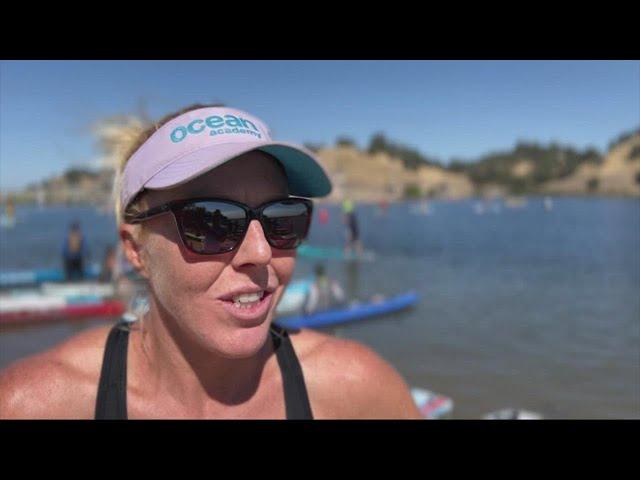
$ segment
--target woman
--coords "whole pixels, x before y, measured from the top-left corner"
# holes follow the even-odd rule
[[[196,105],[163,119],[157,127],[144,132],[133,146],[118,183],[119,201],[118,211],[120,243],[129,262],[149,284],[149,311],[136,323],[96,328],[82,333],[48,351],[13,364],[0,374],[0,418],[233,418],[237,419],[314,418],[420,418],[405,382],[392,367],[364,345],[310,331],[289,332],[271,325],[275,308],[294,272],[296,247],[305,238],[311,218],[312,202],[301,197],[324,196],[332,189],[326,173],[309,152],[297,146],[272,141],[266,124],[248,113],[226,107]]]

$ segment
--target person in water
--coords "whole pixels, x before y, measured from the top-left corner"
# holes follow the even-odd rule
[[[312,153],[295,145],[272,140],[267,125],[249,113],[228,107],[195,105],[169,116],[142,133],[125,158],[116,187],[119,197],[117,212],[119,239],[128,260],[148,283],[148,310],[136,321],[91,328],[40,354],[15,362],[0,373],[0,418],[39,418],[158,419],[163,418],[218,419],[292,419],[421,418],[407,385],[395,369],[366,345],[305,329],[288,330],[272,324],[275,308],[294,272],[297,246],[307,237],[313,206],[310,198],[328,195],[332,187],[329,178]]]
[[[343,290],[337,281],[328,277],[325,268],[323,264],[316,264],[314,269],[315,275],[315,279],[309,290],[303,306],[303,314],[308,315],[315,312],[322,311],[344,304],[346,299]]]
[[[81,230],[79,222],[73,222],[70,226],[62,248],[62,256],[66,281],[79,281],[84,279],[84,260],[87,255],[87,251],[86,242]]]

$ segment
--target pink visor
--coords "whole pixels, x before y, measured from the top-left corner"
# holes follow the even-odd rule
[[[155,132],[129,159],[123,171],[120,204],[123,211],[142,189],[168,189],[189,181],[234,158],[253,150],[260,150],[273,156],[282,164],[287,174],[290,194],[305,197],[321,197],[329,194],[332,187],[328,175],[316,157],[305,148],[292,144],[272,141],[268,127],[259,119],[241,110],[223,107],[210,107],[190,111],[171,120]]]

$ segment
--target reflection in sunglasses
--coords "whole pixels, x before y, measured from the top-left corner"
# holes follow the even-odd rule
[[[174,211],[185,246],[197,253],[208,254],[224,253],[233,250],[245,235],[249,222],[248,208],[221,201],[197,200],[192,203],[186,203],[180,206]],[[265,234],[271,246],[278,248],[289,249],[297,247],[306,235],[309,226],[311,209],[309,203],[301,203],[301,199],[276,201],[254,212],[253,218],[259,218]]]
[[[190,246],[195,249],[202,250],[205,244],[205,235],[196,235],[192,233],[184,231],[184,235],[187,239]]]

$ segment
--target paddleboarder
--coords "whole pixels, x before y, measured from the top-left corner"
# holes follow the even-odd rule
[[[196,105],[168,116],[141,133],[125,156],[116,186],[118,194],[117,215],[119,239],[127,259],[148,284],[148,307],[138,320],[88,330],[45,352],[16,363],[0,373],[0,418],[95,418],[99,419],[156,418],[296,419],[367,418],[421,418],[406,383],[391,365],[363,344],[303,329],[290,331],[272,324],[274,310],[293,274],[296,261],[296,249],[307,236],[313,209],[311,198],[328,195],[332,187],[326,172],[311,152],[295,145],[272,140],[268,126],[254,115],[229,107]]]
[[[342,204],[343,216],[343,221],[347,228],[346,232],[347,238],[345,249],[345,253],[350,253],[354,250],[356,254],[362,254],[363,248],[359,235],[358,221],[356,215],[354,202],[350,199],[345,199]]]
[[[329,278],[324,265],[319,263],[314,266],[315,278],[313,283],[310,287],[303,306],[303,314],[308,315],[315,312],[327,310],[333,307],[344,305],[346,299],[343,289],[336,280]]]
[[[76,221],[71,224],[63,244],[62,253],[62,257],[66,281],[76,281],[83,280],[84,276],[84,260],[87,255],[87,248],[86,241],[80,227],[80,223]]]

